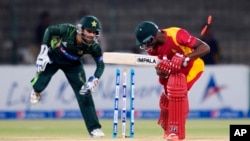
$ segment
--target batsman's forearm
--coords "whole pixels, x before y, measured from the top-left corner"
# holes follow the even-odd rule
[[[204,42],[199,39],[198,39],[196,43],[195,42],[194,52],[193,52],[189,54],[187,54],[187,57],[191,58],[189,59],[194,59],[202,57],[210,52],[210,47]]]

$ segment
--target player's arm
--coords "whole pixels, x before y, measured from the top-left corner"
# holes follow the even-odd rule
[[[103,54],[101,49],[99,45],[96,45],[92,46],[92,52],[91,54],[96,64],[96,68],[94,74],[95,75],[90,76],[88,80],[82,87],[79,94],[84,95],[90,92],[91,93],[95,92],[94,91],[95,86],[96,87],[98,83],[100,78],[102,75],[104,71],[105,65],[103,61]]]
[[[176,39],[179,44],[187,47],[191,49],[189,50],[194,50],[192,51],[184,52],[184,54],[175,54],[171,59],[171,61],[172,62],[168,63],[165,61],[161,62],[163,63],[158,64],[158,68],[160,72],[161,71],[170,70],[171,73],[178,73],[182,67],[184,67],[188,66],[188,62],[191,60],[201,57],[210,52],[210,48],[207,44],[203,42],[199,39],[195,37],[190,34],[185,30],[184,29],[180,29],[177,33]]]
[[[46,29],[43,37],[43,41],[41,47],[40,52],[37,57],[36,63],[37,71],[38,73],[43,72],[46,68],[47,64],[50,64],[54,62],[50,59],[50,58],[48,54],[50,50],[50,42],[52,35],[59,35],[60,31],[60,30],[57,25],[53,26],[50,26]]]
[[[195,59],[203,56],[210,52],[210,48],[206,43],[202,41],[198,38],[194,36],[192,36],[189,32],[184,29],[180,29],[177,34],[176,38],[177,42],[181,45],[183,45],[187,47],[192,49],[194,51],[186,53],[185,56],[190,58],[191,59]]]
[[[191,47],[195,50],[191,53],[186,55],[191,59],[194,59],[202,57],[208,53],[210,52],[210,48],[206,43],[202,41],[198,38],[196,38],[196,40],[192,46]]]
[[[193,36],[185,30],[184,29],[180,29],[177,34],[176,38],[178,43],[181,45],[183,45],[190,49],[191,50],[183,53],[185,54],[176,54],[171,58],[171,62],[173,67],[171,68],[172,72],[179,72],[179,70],[183,67],[184,67],[188,66],[188,62],[191,60],[193,60],[201,57],[205,55],[210,52],[210,47],[204,42],[197,38],[198,37]]]
[[[105,67],[105,65],[103,61],[103,54],[101,49],[99,45],[97,45],[93,47],[93,51],[92,54],[91,54],[94,60],[96,65],[96,69],[94,73],[94,76],[99,79],[102,75],[104,71]]]
[[[61,36],[62,30],[64,28],[62,24],[61,26],[60,24],[58,25],[54,25],[50,26],[46,29],[43,37],[43,41],[42,44],[44,44],[48,46],[50,46],[50,44],[52,36]]]

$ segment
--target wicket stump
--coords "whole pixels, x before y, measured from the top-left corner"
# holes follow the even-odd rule
[[[122,79],[120,79],[121,77],[121,71],[120,69],[116,69],[116,84],[115,88],[114,105],[114,109],[113,128],[113,138],[117,138],[118,132],[119,105],[120,90],[121,80],[122,82],[122,106],[121,111],[122,133],[122,137],[125,138],[127,137],[134,138],[134,122],[135,122],[134,118],[134,114],[135,110],[134,106],[135,94],[134,96],[135,80],[134,82],[135,77],[135,73],[134,69],[131,68],[130,71],[130,92],[129,90],[130,96],[130,129],[129,127],[130,132],[130,136],[126,136],[126,126],[127,110],[126,106],[127,96],[127,70],[125,69],[122,70]]]

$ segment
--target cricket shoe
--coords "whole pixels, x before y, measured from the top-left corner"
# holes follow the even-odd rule
[[[164,134],[164,138],[168,139],[166,140],[169,141],[179,141],[179,138],[176,134],[172,133],[166,136]]]
[[[30,95],[30,102],[33,104],[37,104],[41,99],[41,94],[40,93],[36,93],[33,89]]]
[[[104,137],[105,135],[101,129],[97,128],[98,129],[95,129],[90,132],[90,136],[96,138],[100,137]]]

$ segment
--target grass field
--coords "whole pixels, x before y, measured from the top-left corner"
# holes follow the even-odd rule
[[[163,132],[161,128],[156,124],[156,120],[135,120],[135,138],[131,139],[131,138],[122,139],[121,137],[114,139],[112,137],[112,120],[104,120],[100,119],[103,126],[103,131],[105,132],[106,136],[100,139],[96,138],[90,138],[87,132],[84,124],[82,120],[0,120],[0,141],[88,141],[86,140],[96,141],[100,140],[105,141],[115,140],[118,141],[125,141],[129,140],[138,141],[163,141],[162,134]],[[250,119],[245,119],[243,120],[188,120],[186,125],[187,129],[187,137],[185,141],[229,141],[229,124],[250,124]],[[119,135],[121,130],[119,125]],[[129,127],[129,124],[126,125]]]

